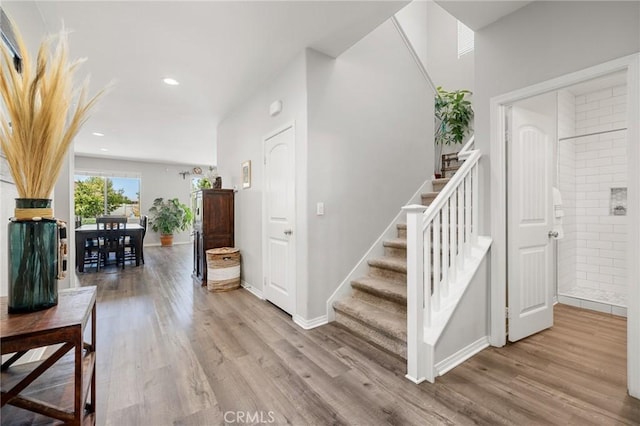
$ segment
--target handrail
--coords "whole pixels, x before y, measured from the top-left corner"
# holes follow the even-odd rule
[[[472,135],[471,137],[459,152],[457,156],[460,160],[465,160],[471,155],[471,151],[474,147],[475,141],[474,143],[475,135]]]
[[[427,209],[424,214],[423,225],[423,232],[429,224],[435,217],[436,213],[440,211],[445,204],[456,189],[465,178],[470,170],[476,165],[481,156],[480,150],[473,150],[468,153],[467,159],[460,168],[449,181]]]
[[[431,78],[422,61],[415,50],[412,44],[404,30],[399,22],[396,17],[392,15],[391,20],[409,51],[410,54],[417,65],[421,73],[434,94],[437,94],[437,90],[436,86]]]

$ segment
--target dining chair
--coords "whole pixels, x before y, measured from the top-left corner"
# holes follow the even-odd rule
[[[100,269],[100,265],[103,261],[105,267],[111,253],[114,252],[116,256],[116,265],[122,263],[122,269],[124,269],[124,242],[127,220],[126,216],[102,216],[95,219],[98,230],[99,251],[98,270]]]
[[[139,224],[143,229],[140,242],[137,241],[135,236],[131,236],[125,237],[125,260],[135,260],[136,253],[135,251],[138,246],[140,249],[140,259],[143,265],[144,263],[144,254],[143,245],[148,223],[148,216],[144,215],[140,215]]]

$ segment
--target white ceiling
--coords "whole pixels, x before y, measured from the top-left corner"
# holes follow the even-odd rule
[[[2,7],[12,16],[23,33],[38,32],[39,25],[32,21],[39,16],[47,32],[57,32],[63,24],[74,32],[70,35],[71,57],[85,57],[89,59],[82,67],[82,73],[91,74],[91,87],[93,92],[113,81],[113,88],[103,99],[76,139],[76,154],[191,164],[215,164],[216,126],[224,116],[255,92],[307,46],[336,57],[406,4],[400,1],[360,2],[343,1],[287,2],[156,1],[116,2],[107,1],[71,2],[43,1],[32,2],[3,0]],[[168,86],[161,82],[164,77],[172,77],[180,82],[180,86]],[[93,136],[93,132],[105,133],[102,137]]]
[[[459,1],[457,0],[436,0],[436,3],[449,12],[473,31],[477,31],[507,15],[508,15],[532,2],[533,1],[498,1],[476,0]]]

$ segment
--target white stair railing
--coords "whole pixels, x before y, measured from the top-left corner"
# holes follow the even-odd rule
[[[435,316],[442,310],[450,306],[454,301],[449,299],[454,285],[462,285],[455,280],[471,253],[472,246],[478,242],[478,163],[481,156],[480,151],[474,149],[473,136],[459,153],[458,157],[465,160],[463,164],[438,195],[428,208],[416,205],[403,207],[407,213],[407,322],[407,378],[417,383],[425,380],[434,381],[433,356],[433,349],[425,346],[425,328],[432,326]]]

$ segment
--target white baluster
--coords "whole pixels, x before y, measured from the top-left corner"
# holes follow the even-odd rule
[[[458,260],[457,265],[460,269],[464,269],[464,262],[465,258],[464,251],[464,201],[463,182],[461,182],[456,191],[457,205],[457,220],[456,224],[457,232],[457,236]]]
[[[431,239],[432,224],[428,224],[423,234],[423,251],[424,255],[423,260],[423,278],[424,292],[423,290],[424,306],[425,326],[430,326],[433,312],[432,307],[432,290],[431,281],[434,259],[432,252],[433,245]]]
[[[472,172],[472,241],[474,245],[477,244],[479,232],[478,216],[479,196],[478,168],[478,164],[473,166]]]
[[[465,216],[464,225],[465,239],[465,256],[470,256],[471,250],[471,212],[472,214],[471,199],[472,192],[471,185],[471,172],[465,177],[465,190],[464,188],[465,198],[464,208]]]
[[[450,214],[451,232],[450,266],[451,272],[451,281],[455,283],[457,275],[457,191],[454,190],[450,198],[450,203],[449,210]]]
[[[449,261],[450,257],[449,248],[449,237],[450,233],[449,231],[450,223],[448,201],[446,201],[443,206],[441,213],[442,221],[442,253],[441,257],[442,271],[442,284],[441,295],[443,298],[447,298],[449,294]]]
[[[440,218],[441,212],[437,213],[432,223],[433,229],[433,252],[432,257],[433,273],[433,277],[426,276],[426,283],[433,282],[433,310],[437,312],[440,310],[441,303],[440,296],[441,298],[440,277],[441,266],[440,264],[441,260],[440,251],[441,244],[440,240],[441,236],[440,233],[441,229]],[[428,284],[426,291],[430,290]]]

